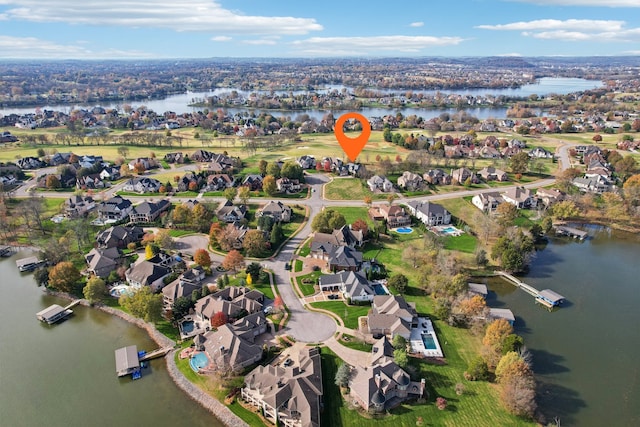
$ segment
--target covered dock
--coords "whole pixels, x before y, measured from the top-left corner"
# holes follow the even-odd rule
[[[119,377],[125,376],[131,374],[135,375],[135,374],[140,372],[140,364],[137,346],[132,345],[115,350],[116,372]]]
[[[49,324],[53,324],[67,317],[74,312],[68,307],[62,307],[56,304],[53,304],[47,308],[37,313],[36,314],[37,319],[41,321]]]
[[[536,301],[550,308],[556,307],[561,304],[565,301],[565,297],[559,294],[554,291],[549,289],[546,289],[539,292],[537,298],[536,296]]]
[[[41,266],[45,265],[46,261],[41,260],[36,256],[33,256],[21,259],[15,261],[19,271],[24,272],[32,271]]]
[[[0,246],[0,257],[7,257],[11,256],[13,252],[13,248],[10,246],[2,245],[4,246]]]
[[[495,320],[500,319],[504,319],[508,321],[510,325],[514,325],[515,321],[515,317],[513,313],[510,309],[496,308],[490,308],[488,318]]]
[[[488,294],[488,289],[486,284],[476,283],[468,283],[468,291],[469,293],[474,295],[478,295],[486,299],[486,298]]]
[[[587,231],[580,230],[576,228],[565,226],[557,225],[555,228],[556,235],[562,236],[566,236],[574,238],[581,240],[584,240],[588,235]]]

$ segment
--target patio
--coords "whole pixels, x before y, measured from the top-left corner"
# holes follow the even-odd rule
[[[420,354],[426,357],[443,357],[443,353],[431,321],[429,318],[421,317],[418,320],[418,326],[412,329],[410,337],[411,352],[414,353]]]

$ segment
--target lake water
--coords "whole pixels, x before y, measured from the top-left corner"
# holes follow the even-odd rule
[[[144,331],[124,321],[97,310],[79,306],[73,307],[74,315],[60,324],[49,326],[38,321],[34,314],[54,303],[66,306],[67,301],[45,295],[35,284],[31,274],[20,274],[15,264],[16,259],[25,257],[27,252],[8,258],[0,258],[0,284],[2,291],[0,304],[0,425],[16,427],[52,426],[151,426],[223,426],[214,416],[186,396],[169,378],[163,358],[151,361],[151,367],[143,370],[143,377],[136,381],[116,377],[114,353],[116,348],[134,344],[141,350],[154,350],[157,346]]]
[[[550,313],[534,303],[533,297],[501,281],[490,280],[489,306],[510,308],[516,316],[516,332],[524,337],[526,346],[532,351],[536,376],[541,384],[539,403],[546,415],[560,417],[563,425],[596,426],[640,426],[640,369],[638,363],[640,348],[640,237],[617,232],[613,233],[597,227],[589,227],[591,238],[581,243],[569,240],[553,240],[537,256],[523,280],[540,290],[549,288],[566,297],[569,301],[558,310]]]
[[[441,93],[479,96],[484,95],[522,97],[527,97],[533,93],[541,96],[553,93],[558,94],[564,94],[592,89],[603,86],[601,81],[572,78],[541,78],[536,83],[523,86],[519,88],[442,90]],[[55,110],[69,112],[76,108],[88,108],[98,105],[108,108],[117,108],[121,109],[124,104],[130,104],[134,109],[142,105],[156,112],[172,111],[180,114],[202,110],[202,107],[188,107],[195,100],[230,92],[235,89],[225,88],[206,92],[194,92],[172,95],[164,99],[117,103],[109,103],[86,105],[55,105],[41,106],[42,109]],[[497,118],[502,118],[506,116],[506,108],[486,108],[470,107],[463,110],[480,119]],[[405,115],[417,114],[427,120],[436,117],[445,112],[454,114],[458,109],[432,109],[406,108],[398,110]],[[292,111],[269,111],[276,116],[289,116],[293,118],[303,113],[320,120],[328,111],[308,110]],[[364,108],[358,111],[367,117],[382,116],[396,111],[395,109],[373,108]],[[13,108],[0,109],[0,115],[34,113],[35,107]],[[254,111],[259,114],[262,110],[252,110],[245,108],[228,108],[227,111],[233,114],[239,112]],[[321,93],[335,89],[340,91],[344,86],[331,86],[326,89],[317,91]],[[437,90],[411,90],[415,93],[435,94]],[[402,94],[406,92],[401,90],[387,90],[383,92]],[[236,89],[237,92],[245,96],[257,91],[241,91]],[[305,91],[291,91],[295,94],[306,93]],[[289,94],[290,91],[274,92]]]

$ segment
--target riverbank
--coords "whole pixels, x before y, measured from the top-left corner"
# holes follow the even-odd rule
[[[175,350],[168,353],[165,357],[167,370],[171,379],[187,396],[207,410],[227,427],[245,427],[249,425],[228,409],[224,404],[207,394],[189,381],[179,370],[175,362],[174,354]],[[80,299],[80,305],[97,309],[108,314],[115,316],[146,331],[150,338],[160,347],[175,347],[176,343],[157,330],[154,324],[146,322],[118,309],[100,304],[91,305],[86,299]],[[54,291],[46,289],[46,294],[68,300],[77,300],[75,296],[67,293]]]

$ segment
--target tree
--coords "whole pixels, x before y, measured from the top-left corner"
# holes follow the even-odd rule
[[[288,161],[283,164],[281,171],[280,170],[281,177],[285,177],[293,180],[297,180],[301,182],[304,180],[304,171],[300,165],[292,161]]]
[[[83,290],[83,294],[85,298],[92,304],[99,302],[104,300],[107,295],[107,289],[104,280],[99,277],[95,276],[89,279]]]
[[[523,152],[518,153],[511,157],[510,162],[510,168],[513,173],[518,173],[523,174],[527,172],[530,158],[527,152],[521,151]]]
[[[243,247],[247,255],[251,257],[257,257],[261,255],[265,249],[265,241],[263,232],[259,230],[255,229],[253,230],[249,230],[245,235],[243,242]]]
[[[125,158],[128,156],[129,152],[129,148],[125,146],[119,146],[117,149],[118,154],[124,158]]]
[[[260,160],[258,165],[259,169],[259,173],[263,176],[265,176],[266,175],[268,162],[263,159],[261,160]]]
[[[238,190],[234,187],[229,187],[224,190],[223,193],[224,198],[230,202],[231,202],[235,199],[238,194]]]
[[[406,246],[402,253],[402,258],[410,261],[413,268],[417,268],[420,260],[422,259],[422,255],[418,247],[413,244],[408,244],[410,245]]]
[[[577,205],[573,201],[569,200],[563,200],[553,205],[551,209],[551,214],[554,218],[561,219],[565,219],[574,217],[579,216],[580,210]]]
[[[130,295],[126,294],[120,297],[119,302],[121,306],[122,306],[134,316],[141,318],[147,322],[152,322],[154,323],[160,321],[162,317],[163,295],[161,294],[153,294],[150,288],[146,286],[144,286],[134,293]]]
[[[57,189],[62,187],[60,180],[56,175],[50,174],[51,175],[47,175],[45,184],[48,189]]]
[[[154,243],[160,248],[168,251],[172,249],[174,245],[174,240],[170,233],[168,229],[160,229],[154,238]]]
[[[154,257],[157,252],[154,250],[154,246],[156,247],[158,247],[152,244],[148,244],[145,248],[145,259],[148,260]]]
[[[173,210],[171,214],[172,221],[174,225],[179,225],[188,224],[190,221],[191,212],[189,208],[185,205],[179,203]]]
[[[602,141],[603,139],[601,135],[599,134],[595,134],[592,139],[594,142],[598,143]]]
[[[267,195],[272,196],[277,192],[277,188],[276,181],[275,177],[272,175],[268,175],[263,178],[262,186],[263,190]]]
[[[270,242],[272,246],[272,247],[276,247],[283,241],[285,236],[284,235],[282,226],[280,223],[276,223],[272,228],[270,235]]]
[[[392,340],[392,346],[396,349],[405,349],[406,351],[407,342],[405,338],[400,335],[395,335]]]
[[[536,388],[535,379],[531,376],[525,376],[521,377],[518,376],[509,378],[509,379],[503,382],[500,395],[503,403],[508,411],[518,416],[527,417],[533,416],[537,407],[535,399],[536,393]]]
[[[48,284],[49,276],[49,269],[45,267],[41,267],[37,269],[36,269],[34,273],[34,279],[37,285],[40,286],[45,286]]]
[[[62,261],[55,265],[49,272],[49,278],[48,282],[51,287],[63,292],[73,292],[77,284],[81,278],[81,275],[78,269],[69,261]]]
[[[225,312],[219,311],[214,314],[211,320],[211,325],[213,328],[217,328],[221,326],[226,324],[228,321],[228,317]]]
[[[172,306],[172,310],[173,318],[176,321],[181,319],[188,314],[191,309],[194,305],[193,301],[189,298],[183,296],[177,298],[174,302]]]
[[[350,366],[344,363],[341,363],[336,371],[335,378],[335,384],[340,387],[343,388],[347,387],[349,382],[350,376]]]
[[[238,192],[238,197],[242,205],[246,205],[248,202],[251,195],[251,191],[250,191],[249,187],[244,186],[240,188]]]
[[[245,262],[244,258],[240,252],[236,250],[231,250],[225,257],[222,262],[222,266],[227,270],[233,270],[235,274],[235,272],[243,267]],[[224,283],[227,284],[229,283]]]
[[[202,232],[206,232],[207,229],[211,230],[210,229],[211,220],[213,215],[212,211],[207,208],[204,204],[198,202],[193,208],[191,212],[191,223],[192,227],[198,231]]]
[[[523,348],[524,342],[523,338],[516,334],[509,334],[503,341],[501,351],[503,355],[509,352],[515,352],[519,351]]]
[[[365,196],[363,200],[365,204],[366,204],[368,208],[370,208],[372,204],[372,197],[370,196]]]
[[[514,220],[519,216],[518,208],[514,205],[508,202],[504,202],[499,204],[496,209],[496,213],[499,218],[499,223],[504,226],[508,226],[513,224]]]
[[[487,380],[489,372],[487,364],[481,356],[479,356],[471,360],[464,374],[465,378],[470,381]]]
[[[280,313],[284,311],[284,303],[282,297],[279,295],[277,295],[274,300],[273,305],[275,312]]]
[[[253,282],[257,282],[259,278],[262,271],[262,267],[259,263],[255,262],[252,262],[247,266],[246,271],[252,278]]]
[[[206,249],[200,248],[195,251],[193,259],[196,264],[204,268],[208,268],[210,267],[212,262],[209,253]]]
[[[408,284],[408,278],[402,274],[394,274],[394,275],[390,277],[387,284],[397,290],[398,293],[402,295],[406,289],[406,288]]]
[[[267,166],[266,173],[266,174],[271,176],[275,179],[277,179],[281,177],[281,172],[280,168],[277,163],[271,163]]]
[[[527,264],[531,255],[535,251],[535,247],[531,237],[525,235],[520,229],[515,232],[511,232],[499,238],[492,248],[491,254],[491,258],[495,260],[499,260],[502,268],[508,271],[513,272],[521,271]]]
[[[351,226],[352,231],[362,231],[362,233],[363,237],[367,237],[369,229],[368,230],[368,225],[365,221],[361,219],[357,219]]]
[[[622,159],[615,163],[615,169],[617,173],[622,179],[624,181],[638,171],[638,165],[636,159],[631,155],[626,155]]]
[[[443,410],[446,409],[447,405],[447,401],[446,399],[442,397],[438,397],[436,400],[436,406],[439,410]]]
[[[314,232],[331,233],[334,229],[338,229],[345,225],[346,225],[346,220],[342,214],[334,210],[330,209],[326,209],[316,215],[312,222],[311,227]]]
[[[407,353],[406,349],[395,349],[393,353],[394,362],[401,368],[405,369],[406,368],[407,368],[409,362]]]

